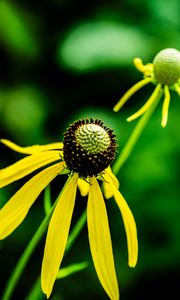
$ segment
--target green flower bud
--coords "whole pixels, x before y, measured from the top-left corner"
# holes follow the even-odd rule
[[[168,48],[159,52],[155,57],[153,61],[154,69],[154,75],[155,79],[158,83],[165,84],[169,86],[171,86],[178,82],[180,78],[180,52],[177,50],[172,48]]]

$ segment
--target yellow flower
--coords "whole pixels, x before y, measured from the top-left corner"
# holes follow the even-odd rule
[[[70,125],[65,134],[63,143],[57,143],[41,146],[37,145],[29,147],[20,147],[8,140],[2,139],[1,142],[10,148],[18,152],[29,155],[10,166],[0,170],[0,187],[3,187],[27,175],[39,168],[44,167],[44,169],[37,174],[21,187],[4,206],[0,211],[0,239],[3,239],[13,232],[24,219],[30,208],[43,189],[58,175],[62,173],[68,173],[69,177],[63,189],[53,213],[49,224],[42,265],[41,278],[41,284],[43,292],[49,297],[51,293],[62,261],[66,246],[75,202],[77,186],[83,196],[88,195],[87,210],[87,220],[90,248],[95,268],[100,281],[110,299],[115,300],[119,299],[119,291],[114,262],[112,246],[108,220],[105,203],[98,181],[98,179],[104,182],[104,194],[108,198],[113,196],[121,212],[127,237],[128,254],[130,267],[136,266],[138,249],[136,225],[132,214],[125,200],[118,189],[118,181],[112,172],[109,165],[115,157],[116,147],[116,140],[112,130],[106,127],[101,120],[85,119],[87,120],[80,120]]]
[[[166,126],[168,117],[168,112],[170,100],[170,90],[175,90],[180,96],[180,52],[177,50],[172,48],[168,48],[159,52],[154,58],[153,63],[149,63],[145,65],[143,65],[142,61],[139,57],[134,59],[134,64],[137,69],[144,74],[144,79],[140,81],[133,86],[125,93],[114,107],[114,111],[117,112],[134,93],[149,83],[157,85],[152,94],[145,104],[134,114],[127,119],[127,121],[131,121],[137,118],[146,112],[155,101],[164,93],[164,100],[162,110],[162,115],[161,126],[164,127]]]

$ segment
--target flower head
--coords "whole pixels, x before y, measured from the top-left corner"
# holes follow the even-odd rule
[[[69,232],[75,202],[77,186],[84,197],[88,195],[87,210],[87,219],[90,248],[95,268],[100,281],[111,300],[119,300],[119,293],[114,261],[111,238],[105,203],[98,181],[98,179],[104,182],[104,194],[107,199],[113,196],[121,212],[126,232],[129,258],[129,266],[134,267],[137,261],[137,254],[138,250],[136,226],[133,216],[125,200],[118,189],[118,181],[112,172],[109,165],[114,158],[117,145],[113,131],[106,127],[102,121],[90,119],[85,120],[80,120],[70,125],[64,135],[64,142],[51,144],[42,146],[21,147],[7,140],[1,140],[1,142],[10,148],[18,152],[29,155],[12,165],[0,170],[0,187],[3,187],[25,176],[42,167],[45,168],[35,175],[16,192],[0,211],[0,239],[3,239],[13,232],[24,219],[33,203],[41,192],[57,175],[67,173],[69,174],[68,179],[64,187],[54,210],[49,224],[42,265],[41,278],[41,284],[43,292],[49,297],[52,291],[64,254]]]
[[[137,69],[144,75],[144,79],[140,81],[133,86],[125,93],[114,107],[114,111],[117,112],[133,94],[141,88],[149,83],[153,83],[156,87],[150,97],[144,105],[134,114],[127,119],[127,121],[131,121],[137,118],[146,112],[154,102],[156,102],[163,93],[164,95],[164,100],[162,110],[162,115],[161,126],[164,127],[166,126],[168,118],[168,112],[170,100],[170,90],[175,90],[180,96],[180,52],[177,50],[172,48],[168,48],[159,52],[154,58],[153,63],[149,63],[145,65],[143,65],[142,61],[139,57],[134,59],[134,64]]]
[[[109,166],[113,159],[114,159],[117,146],[115,136],[113,133],[113,131],[105,126],[102,121],[90,119],[91,120],[85,119],[87,120],[81,120],[74,123],[70,126],[64,135],[63,148],[64,155],[64,159],[69,170],[74,172],[78,172],[79,176],[85,178],[89,176],[96,176]]]

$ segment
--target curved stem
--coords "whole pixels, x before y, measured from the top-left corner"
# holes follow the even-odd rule
[[[162,95],[162,91],[160,91],[160,92],[153,104],[150,107],[144,114],[140,119],[136,126],[135,127],[126,144],[120,154],[117,158],[112,168],[115,175],[116,174],[117,175],[119,171],[123,164],[124,164],[131,153],[140,136],[148,122],[158,103]]]

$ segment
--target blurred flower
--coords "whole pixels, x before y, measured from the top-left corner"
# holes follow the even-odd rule
[[[154,58],[153,63],[149,63],[145,65],[143,65],[142,61],[139,57],[134,59],[134,64],[137,69],[144,74],[144,79],[140,81],[133,86],[125,93],[114,107],[114,111],[117,112],[134,93],[144,86],[151,82],[157,86],[150,97],[144,105],[134,114],[127,119],[127,121],[131,121],[137,118],[146,112],[155,101],[164,93],[164,100],[162,110],[162,115],[161,126],[164,127],[166,126],[168,117],[168,112],[170,100],[170,90],[175,90],[180,96],[180,52],[177,50],[172,48],[168,48],[159,52]]]
[[[63,143],[57,143],[41,146],[37,145],[23,148],[7,140],[0,140],[4,144],[15,151],[30,155],[8,167],[0,170],[0,187],[3,187],[27,175],[41,167],[47,167],[24,184],[0,211],[0,239],[4,238],[14,231],[17,227],[24,219],[30,208],[42,190],[59,174],[69,174],[69,177],[63,189],[52,215],[49,226],[46,241],[42,266],[41,279],[42,290],[49,298],[64,254],[71,222],[75,202],[77,186],[82,194],[84,196],[88,195],[87,214],[87,221],[90,247],[95,268],[100,281],[105,290],[110,298],[115,300],[119,299],[119,293],[114,261],[111,239],[106,208],[100,187],[98,183],[97,179],[102,180],[104,184],[104,191],[105,197],[109,198],[113,196],[121,212],[126,232],[129,258],[129,266],[132,267],[136,266],[138,248],[136,226],[133,216],[125,200],[118,189],[118,180],[112,172],[109,165],[114,159],[117,146],[115,136],[112,130],[106,127],[101,120],[85,119],[87,120],[80,120],[70,125],[64,135],[64,139]]]

